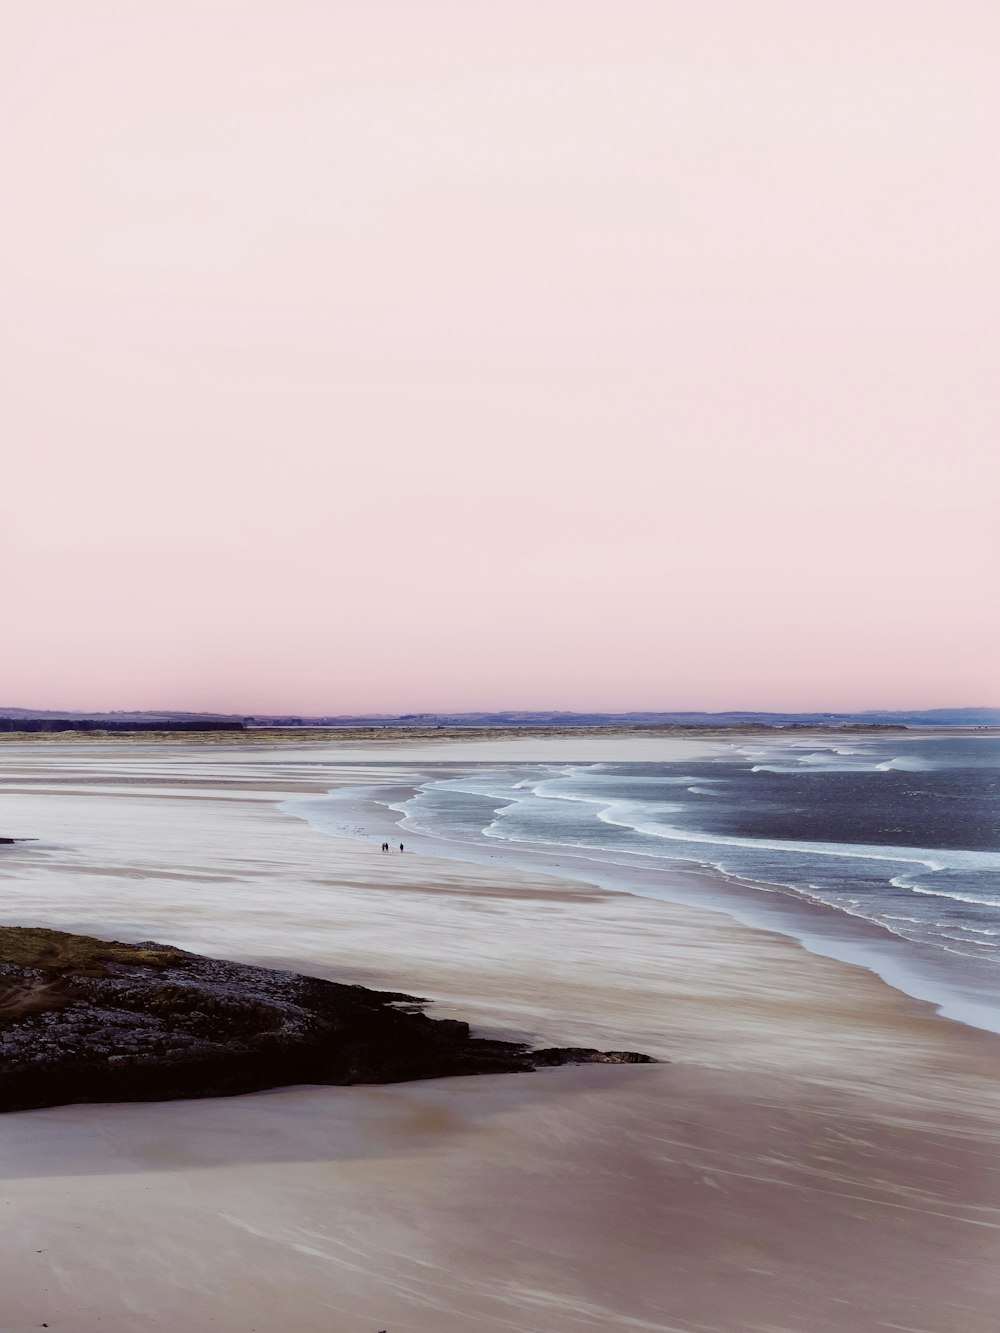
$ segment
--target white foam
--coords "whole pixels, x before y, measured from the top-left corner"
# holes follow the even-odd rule
[[[912,885],[912,892],[920,895],[952,900],[970,905],[996,907],[1000,907],[1000,897],[979,897],[967,894],[939,889],[930,889],[919,886]]]
[[[910,756],[896,756],[889,760],[880,763],[875,766],[876,771],[930,772],[937,771],[937,766],[921,758]]]

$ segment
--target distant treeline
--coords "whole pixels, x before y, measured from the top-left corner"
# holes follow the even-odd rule
[[[7,733],[15,732],[42,733],[67,732],[197,732],[242,731],[246,728],[241,720],[225,719],[161,719],[155,720],[113,719],[25,718],[0,717],[0,732]]]

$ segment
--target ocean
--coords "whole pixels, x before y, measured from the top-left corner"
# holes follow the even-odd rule
[[[902,989],[937,1002],[947,1014],[1000,1031],[1000,739],[990,736],[914,736],[889,733],[873,738],[733,739],[703,759],[652,763],[484,764],[455,775],[453,767],[385,800],[372,788],[370,797],[391,808],[404,836],[421,839],[422,848],[512,860],[560,855],[602,870],[604,882],[618,874],[623,888],[671,898],[671,872],[700,869],[742,891],[737,901],[753,920],[755,892],[771,926],[786,926],[820,951],[863,961]],[[335,832],[316,801],[308,817]],[[716,904],[706,879],[705,902]]]

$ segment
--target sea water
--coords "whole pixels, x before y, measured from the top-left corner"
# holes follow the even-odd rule
[[[401,797],[386,801],[405,832],[472,852],[558,853],[610,867],[629,867],[663,871],[664,886],[677,866],[702,867],[744,887],[782,896],[790,903],[823,908],[817,929],[839,917],[864,922],[935,965],[912,993],[945,1001],[947,989],[975,996],[965,1013],[984,1005],[994,1013],[978,1023],[1000,1031],[1000,739],[990,736],[912,736],[888,733],[874,738],[788,738],[722,742],[709,757],[672,762],[481,765],[457,775],[429,776]]]

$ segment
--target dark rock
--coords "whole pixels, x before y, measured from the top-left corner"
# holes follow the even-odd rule
[[[464,1021],[430,1019],[416,997],[202,957],[149,942],[138,945],[111,944],[56,932],[5,930],[7,959],[0,952],[0,1111],[79,1102],[130,1101],[228,1095],[293,1084],[383,1083],[457,1075],[524,1071],[568,1063],[652,1063],[649,1056],[628,1052],[556,1047],[533,1052],[524,1044],[475,1038]]]

